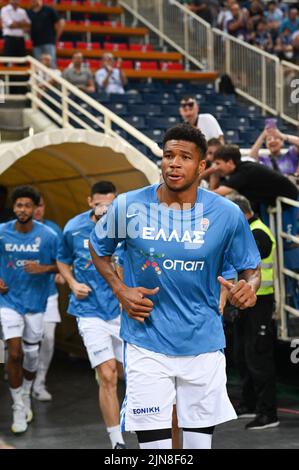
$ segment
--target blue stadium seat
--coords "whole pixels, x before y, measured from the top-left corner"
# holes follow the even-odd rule
[[[171,117],[157,118],[149,118],[147,119],[148,127],[151,128],[160,129],[164,129],[164,130],[174,126],[182,121],[179,117],[175,117],[169,116]]]
[[[130,116],[126,118],[126,121],[130,124],[136,128],[140,130],[146,129],[147,127],[145,123],[145,121],[144,117],[136,116]]]
[[[161,107],[160,105],[152,104],[147,104],[146,106],[142,104],[129,104],[128,107],[129,113],[132,114],[140,116],[159,116],[162,114]]]
[[[128,106],[122,103],[109,103],[108,106],[109,109],[113,112],[119,116],[127,116],[128,114]]]
[[[240,142],[239,132],[234,130],[227,130],[224,136],[226,144],[239,144]]]
[[[164,136],[164,131],[163,131],[160,129],[156,129],[152,130],[148,130],[144,131],[144,134],[148,137],[154,141],[158,144],[162,144]]]

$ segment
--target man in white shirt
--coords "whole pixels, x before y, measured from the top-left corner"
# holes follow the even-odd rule
[[[2,8],[1,13],[2,33],[4,40],[4,56],[13,57],[20,57],[25,56],[25,34],[30,30],[30,20],[25,10],[19,7],[19,0],[10,0],[8,5]]]
[[[201,130],[201,132],[205,135],[206,141],[208,141],[213,138],[219,139],[222,144],[224,144],[224,139],[223,132],[218,122],[215,117],[210,114],[199,114],[199,104],[193,96],[186,96],[181,99],[179,111],[182,118],[185,121]]]
[[[107,53],[103,55],[102,63],[102,67],[96,72],[95,76],[95,80],[97,85],[101,91],[105,91],[106,93],[123,94],[125,93],[124,87],[127,83],[127,79],[124,73],[119,66],[116,68],[113,67],[114,63],[114,58],[111,53]]]

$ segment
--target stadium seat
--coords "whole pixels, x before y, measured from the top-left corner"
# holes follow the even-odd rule
[[[168,62],[161,62],[160,65],[161,70],[166,71],[180,71],[184,69],[183,65],[182,64],[178,62],[174,63]]]
[[[63,42],[59,41],[61,42],[56,43],[56,47],[59,49],[72,49],[73,47],[73,42],[69,41]]]
[[[129,48],[131,51],[142,52],[149,52],[153,50],[153,46],[150,44],[131,44],[129,47]]]
[[[158,63],[154,61],[137,61],[135,64],[135,69],[138,70],[158,70]]]
[[[146,129],[145,119],[143,117],[137,116],[131,116],[126,119],[126,120],[128,123],[140,130]]]
[[[116,43],[104,42],[104,50],[107,51],[124,51],[128,49],[128,47],[126,43]]]

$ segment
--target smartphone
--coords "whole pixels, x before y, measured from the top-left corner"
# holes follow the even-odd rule
[[[267,118],[265,121],[265,129],[273,129],[277,128],[277,119],[271,118]]]

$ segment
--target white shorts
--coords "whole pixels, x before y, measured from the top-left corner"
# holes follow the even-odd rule
[[[110,321],[105,321],[99,318],[91,317],[77,318],[78,327],[86,348],[92,368],[96,367],[104,362],[115,358],[118,362],[123,362],[123,343],[120,337],[120,315],[118,317]]]
[[[195,356],[172,357],[150,351],[130,344],[125,344],[125,353],[126,395],[121,412],[121,421],[122,429],[128,431],[164,429],[172,428],[172,415],[173,405],[176,399],[178,422],[179,428],[201,428],[210,427],[237,418],[236,414],[227,394],[226,385],[226,362],[224,354],[220,351],[202,354]]]
[[[59,323],[61,322],[61,317],[59,312],[58,303],[58,294],[54,294],[48,298],[45,314],[44,312],[44,322]]]
[[[29,314],[22,315],[12,309],[4,307],[5,308],[0,308],[0,320],[2,328],[4,340],[20,337],[27,342],[33,344],[39,343],[42,339],[43,333],[43,313],[33,314]]]

